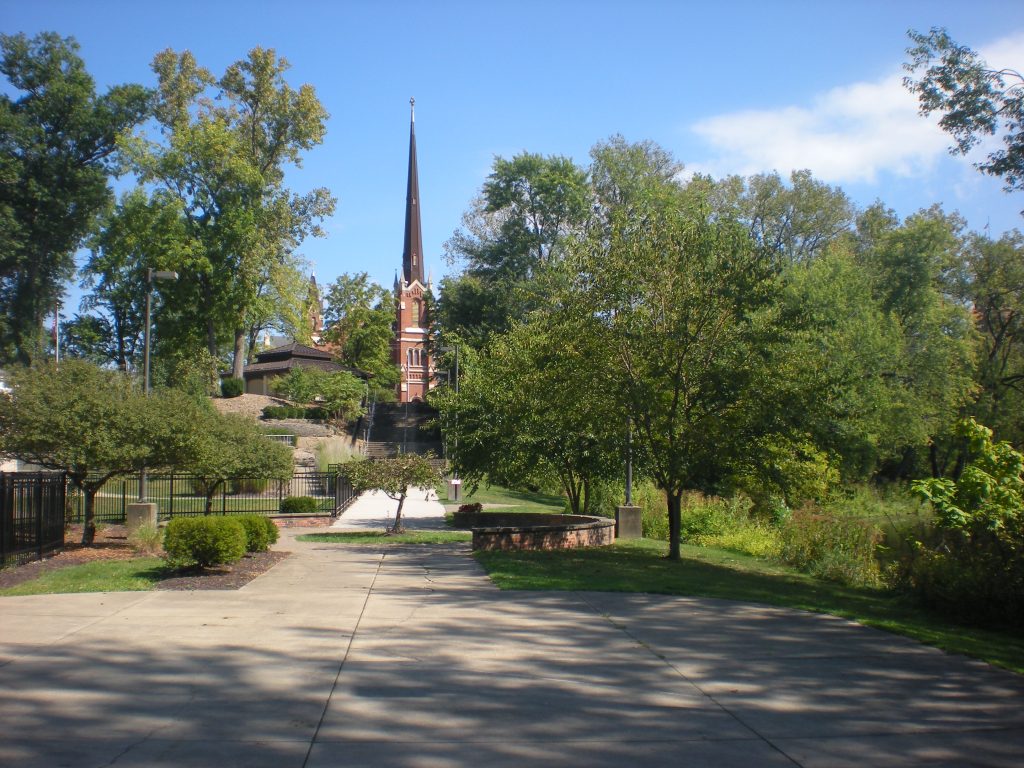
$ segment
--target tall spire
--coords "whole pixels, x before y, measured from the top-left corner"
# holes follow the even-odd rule
[[[414,98],[410,98],[411,113],[407,201],[403,258],[403,280],[408,283],[418,280],[422,284],[424,280],[421,220],[420,215],[417,158],[416,154]]]

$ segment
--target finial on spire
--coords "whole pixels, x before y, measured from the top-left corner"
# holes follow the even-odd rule
[[[415,114],[414,110],[415,100],[412,96],[410,99],[411,121],[414,122],[415,120]]]

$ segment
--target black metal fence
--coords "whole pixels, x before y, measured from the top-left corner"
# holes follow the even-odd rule
[[[210,513],[220,515],[243,514],[279,515],[282,499],[294,496],[308,496],[317,500],[318,514],[326,516],[338,515],[356,497],[349,482],[335,473],[307,471],[295,473],[288,481],[259,478],[235,479],[219,485],[211,496]],[[207,489],[202,481],[192,475],[181,473],[151,475],[147,477],[147,501],[157,504],[159,520],[185,516],[199,516],[206,513]],[[93,503],[96,522],[117,523],[125,522],[127,505],[137,501],[138,477],[119,477],[108,481],[97,494]],[[81,522],[84,517],[84,497],[74,489],[70,489],[69,522]]]
[[[0,473],[0,567],[40,559],[46,554],[62,549],[64,542],[66,487],[66,476],[62,473]]]

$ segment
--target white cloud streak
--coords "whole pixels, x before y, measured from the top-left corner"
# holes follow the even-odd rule
[[[815,98],[810,106],[784,106],[776,109],[739,111],[706,118],[689,126],[711,149],[707,161],[688,164],[688,171],[701,171],[717,176],[733,173],[744,175],[775,170],[784,174],[807,167],[817,178],[830,183],[875,183],[883,172],[902,177],[925,177],[950,145],[950,138],[937,127],[937,117],[925,118],[919,115],[916,97],[903,86],[901,72],[873,82],[862,82],[836,87]],[[1024,32],[981,48],[983,56],[994,66],[1024,66]]]

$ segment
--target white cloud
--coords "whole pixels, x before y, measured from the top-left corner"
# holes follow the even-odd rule
[[[771,110],[748,110],[713,116],[689,126],[712,149],[708,161],[689,164],[688,170],[706,172],[717,176],[729,173],[745,175],[774,170],[787,175],[792,170],[809,168],[817,178],[832,183],[875,182],[882,171],[902,177],[923,177],[946,152],[951,139],[936,126],[937,117],[924,118],[918,114],[917,100],[902,84],[902,73],[896,73],[874,82],[860,82],[834,88],[816,97],[810,106],[785,106]],[[981,48],[986,59],[997,67],[1024,64],[1024,32]]]

